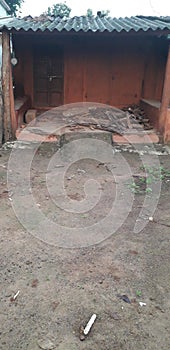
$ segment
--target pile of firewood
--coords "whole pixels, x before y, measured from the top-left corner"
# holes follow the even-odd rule
[[[130,117],[131,118],[135,120],[141,125],[142,125],[145,130],[149,130],[152,129],[152,126],[151,126],[148,118],[144,110],[138,105],[133,104],[126,107],[122,108],[122,111],[127,112],[129,113]]]

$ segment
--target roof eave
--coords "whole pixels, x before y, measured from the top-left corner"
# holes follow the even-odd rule
[[[155,30],[149,29],[145,31],[142,29],[140,29],[136,31],[133,29],[128,30],[130,31],[123,29],[119,32],[115,30],[111,31],[103,30],[105,31],[98,31],[100,30],[92,31],[93,30],[83,31],[82,29],[78,31],[73,30],[75,29],[69,30],[64,29],[60,31],[56,30],[55,28],[52,32],[48,29],[43,30],[39,29],[35,31],[33,29],[29,29],[25,30],[23,28],[19,29],[13,28],[10,29],[5,27],[1,28],[0,29],[2,31],[8,31],[14,34],[27,34],[25,35],[34,34],[41,35],[45,34],[50,35],[72,35],[79,36],[77,35],[90,36],[100,35],[103,36],[154,36],[170,36],[170,29],[167,29],[163,30],[159,29]]]

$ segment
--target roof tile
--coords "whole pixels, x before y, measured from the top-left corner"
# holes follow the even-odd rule
[[[43,31],[47,30],[51,32],[55,30],[60,32],[65,30],[69,32],[69,31],[73,31],[77,32],[82,31],[86,32],[90,31],[95,32],[102,32],[106,31],[109,32],[121,32],[123,31],[127,32],[132,31],[137,32],[141,30],[145,32],[149,30],[155,31],[158,30],[162,31],[166,29],[170,31],[170,17],[147,17],[141,16],[120,18],[102,17],[97,16],[97,17],[91,16],[93,17],[82,16],[70,18],[54,18],[47,16],[42,16],[33,18],[30,16],[23,18],[12,18],[0,19],[0,30],[6,29],[19,31],[20,30],[28,31],[31,30],[35,32],[39,30]]]

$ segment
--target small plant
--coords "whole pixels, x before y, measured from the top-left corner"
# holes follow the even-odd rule
[[[150,176],[149,175],[146,179],[146,183],[148,184],[152,184],[153,180],[154,179]]]
[[[146,179],[145,177],[135,176],[134,175],[134,179],[129,185],[128,183],[128,188],[130,188],[131,192],[137,194],[141,194],[145,192],[146,186]]]
[[[152,194],[152,190],[151,185],[158,182],[165,181],[168,179],[170,179],[170,170],[165,169],[162,165],[158,168],[156,167],[142,166],[140,169],[146,172],[146,175],[144,176],[140,176],[134,175],[134,181],[133,181],[127,186],[130,188],[131,192],[136,194],[140,194],[147,193],[145,194],[150,195]]]
[[[140,189],[140,186],[138,185],[133,181],[132,183],[128,184],[128,188],[130,188],[131,192],[134,193],[139,193]]]
[[[152,189],[148,187],[147,187],[145,191],[147,194],[151,194],[152,193]]]
[[[141,297],[142,293],[139,289],[138,291],[137,289],[136,294],[137,297]]]
[[[87,218],[88,216],[88,214],[82,214],[81,217],[83,218]]]
[[[147,179],[150,179],[147,181],[151,181],[150,183],[159,181],[168,179],[169,177],[170,179],[170,170],[166,169],[162,166],[158,167],[160,168],[155,167],[143,166],[140,168],[145,171],[146,171],[147,175]]]

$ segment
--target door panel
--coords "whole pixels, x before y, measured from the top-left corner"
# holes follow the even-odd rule
[[[42,91],[43,92],[38,91],[36,95],[38,103],[37,101],[36,106],[48,106],[48,98],[47,93]]]
[[[44,50],[40,50],[35,53],[34,62],[34,106],[48,107],[46,106],[52,107],[56,107],[63,104],[63,92],[64,88],[63,84],[64,78],[63,59],[63,55],[60,49],[54,51],[46,49],[46,53]]]
[[[61,94],[58,92],[51,92],[50,94],[50,98],[49,105],[52,106],[57,106],[61,105]]]

